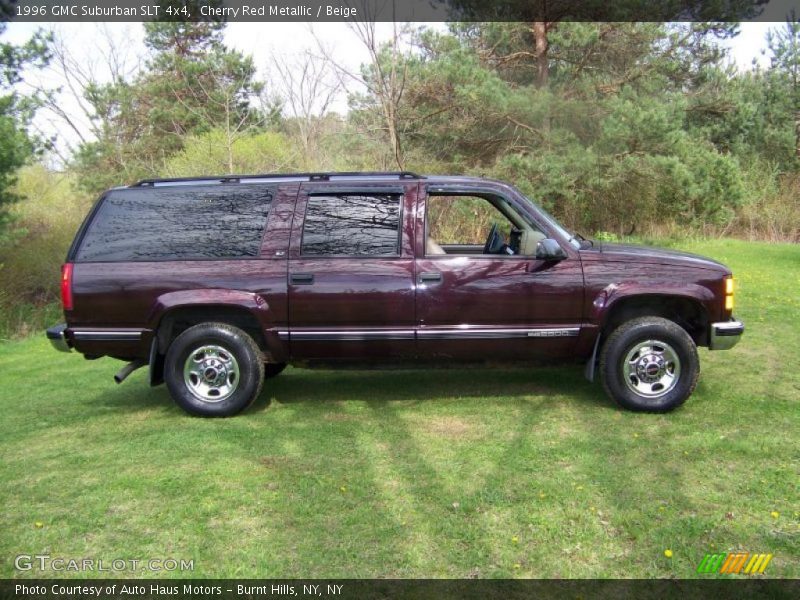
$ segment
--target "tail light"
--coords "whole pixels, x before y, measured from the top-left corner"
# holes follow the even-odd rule
[[[66,263],[62,265],[61,278],[61,297],[63,309],[65,311],[71,311],[73,308],[72,281],[73,269],[73,263]]]

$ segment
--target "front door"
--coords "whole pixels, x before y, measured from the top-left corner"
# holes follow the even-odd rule
[[[495,191],[472,191],[442,188],[437,192],[430,192],[425,201],[425,212],[417,219],[417,295],[416,304],[418,351],[422,357],[463,360],[498,360],[562,358],[572,353],[580,328],[583,294],[582,270],[577,253],[569,252],[569,257],[559,261],[543,261],[535,257],[537,242],[550,235],[516,201]]]
[[[302,184],[296,205],[288,263],[289,335],[292,355],[297,359],[330,361],[359,359],[406,358],[414,355],[414,269],[413,246],[414,230],[413,209],[418,187],[417,181],[354,187],[324,182]]]

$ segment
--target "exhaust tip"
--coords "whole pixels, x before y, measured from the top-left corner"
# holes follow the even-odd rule
[[[122,367],[113,377],[114,381],[118,384],[121,384],[132,372],[145,365],[146,361],[139,359],[131,362]]]

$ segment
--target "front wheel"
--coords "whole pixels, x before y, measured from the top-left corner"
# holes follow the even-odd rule
[[[658,317],[643,317],[626,322],[615,330],[604,345],[601,355],[600,368],[604,389],[609,396],[623,407],[634,411],[657,412],[667,412],[683,404],[695,389],[699,373],[699,360],[695,343],[684,329],[672,321]]]
[[[189,413],[201,416],[225,417],[235,415],[251,405],[260,392],[264,378],[264,367],[260,350],[252,338],[240,329],[223,323],[202,323],[185,330],[171,344],[166,354],[164,374],[167,386],[172,397],[179,406]]]

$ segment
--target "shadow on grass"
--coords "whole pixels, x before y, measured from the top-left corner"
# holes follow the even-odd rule
[[[578,368],[567,367],[555,368],[550,367],[533,369],[453,369],[386,371],[320,371],[312,372],[293,370],[286,377],[268,381],[263,394],[284,404],[301,403],[320,403],[350,401],[388,402],[399,401],[414,401],[425,402],[451,400],[462,398],[517,398],[538,396],[544,398],[560,396],[582,403],[612,407],[600,388],[584,380]]]
[[[281,376],[265,381],[261,395],[245,414],[263,412],[273,400],[283,404],[302,404],[322,407],[339,402],[430,402],[455,400],[462,398],[482,399],[537,397],[548,401],[558,395],[560,402],[571,402],[617,410],[614,404],[606,397],[598,384],[591,384],[584,379],[578,367],[548,367],[531,369],[455,369],[370,371],[335,370],[315,371],[289,369]],[[137,412],[143,410],[164,409],[177,410],[165,386],[149,387],[143,375],[117,386],[109,379],[108,390],[81,401],[101,411]]]
[[[374,443],[394,437],[401,441],[392,448],[394,472],[402,479],[402,488],[411,495],[411,508],[417,516],[417,533],[448,565],[448,576],[466,578],[507,576],[512,565],[503,565],[498,550],[498,532],[490,530],[486,522],[486,515],[515,502],[510,495],[517,484],[519,473],[508,467],[513,456],[524,454],[537,461],[535,453],[528,453],[531,435],[536,429],[536,421],[550,408],[546,402],[534,404],[515,397],[511,402],[514,407],[524,407],[524,413],[515,423],[512,431],[505,431],[509,439],[497,444],[498,455],[491,458],[486,472],[479,474],[471,472],[462,463],[446,464],[447,469],[461,471],[455,485],[449,484],[446,474],[437,469],[436,461],[428,459],[426,449],[417,439],[406,420],[401,417],[394,405],[376,401],[369,402],[379,429],[371,432]],[[374,470],[371,474],[377,488],[381,478]],[[469,490],[468,482],[479,483],[474,490]],[[438,500],[439,506],[430,506],[431,499]],[[453,571],[455,565],[461,565],[462,572]],[[369,473],[372,466],[368,464],[364,466]]]
[[[324,498],[330,487],[335,495],[339,485],[328,485],[327,478],[358,473],[351,485],[363,486],[362,497],[381,518],[368,527],[402,557],[398,571],[390,570],[391,577],[423,572],[432,555],[449,576],[468,577],[508,576],[511,566],[503,563],[497,533],[489,526],[492,510],[510,510],[521,501],[516,490],[520,473],[512,465],[524,455],[533,467],[545,460],[538,453],[537,422],[568,404],[589,412],[617,410],[598,386],[587,383],[578,367],[383,371],[307,371],[292,369],[266,383],[262,396],[246,414],[209,429],[203,427],[197,435],[224,447],[228,452],[296,495],[289,515],[296,528],[294,541],[278,536],[271,541],[286,550],[294,547],[299,562],[323,536],[325,545],[347,551],[347,526],[312,538],[307,532],[329,530],[323,518],[309,515],[309,511],[323,515],[331,510],[330,500]],[[468,452],[472,461],[485,462],[480,473],[470,471],[469,462],[448,463],[430,456],[413,423],[403,416],[429,402],[457,407],[461,399],[470,405],[465,410],[474,416],[476,410],[508,411],[520,414],[516,419],[499,418],[507,429],[494,432],[496,443],[477,442],[481,447]],[[122,386],[109,385],[108,391],[83,400],[99,414],[153,412],[169,431],[184,416],[172,402],[165,387],[149,388],[142,376]],[[270,420],[269,400],[292,409],[290,419]],[[413,534],[409,533],[395,509],[401,506],[412,514]],[[364,403],[367,413],[355,419],[344,405],[349,402]],[[333,571],[314,573],[319,576],[347,576],[348,571],[329,564]],[[397,504],[387,480],[398,486],[407,503]],[[337,451],[346,457],[342,465],[333,466],[330,461]],[[351,526],[356,529],[365,527],[363,520]],[[376,575],[374,564],[368,574]]]

